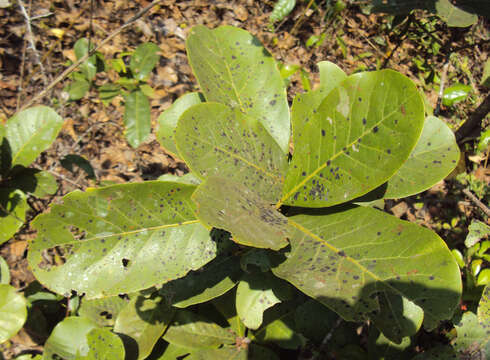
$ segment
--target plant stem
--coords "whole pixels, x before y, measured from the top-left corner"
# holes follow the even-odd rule
[[[474,203],[485,213],[487,217],[490,217],[490,209],[473,194],[469,189],[466,188],[462,190],[465,195]]]

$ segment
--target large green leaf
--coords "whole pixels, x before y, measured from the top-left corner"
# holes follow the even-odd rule
[[[89,348],[87,336],[96,327],[90,320],[80,317],[67,317],[62,322],[58,323],[49,336],[44,346],[44,360],[55,360],[60,359],[69,360],[76,359],[89,353]]]
[[[84,193],[77,191],[65,196],[62,204],[53,205],[50,212],[39,216],[33,223],[39,236],[30,243],[29,262],[37,279],[53,291],[67,295],[73,290],[86,294],[86,298],[97,298],[133,292],[185,276],[188,271],[198,269],[215,257],[216,245],[205,228],[199,223],[194,214],[195,207],[190,198],[195,186],[168,182],[151,181],[143,183],[132,183],[88,190]],[[55,248],[63,254],[66,263],[51,265],[43,256]]]
[[[29,168],[17,167],[11,172],[12,178],[8,181],[6,181],[6,186],[8,187],[20,189],[25,193],[29,193],[37,197],[43,197],[55,194],[58,188],[58,185],[53,175],[46,171],[41,171],[37,169]]]
[[[116,335],[107,329],[94,328],[86,335],[88,348],[88,353],[83,356],[78,356],[77,360],[125,360],[125,349],[122,340]]]
[[[280,302],[287,297],[289,288],[280,280],[268,273],[258,273],[245,276],[238,284],[236,296],[236,307],[238,315],[247,328],[252,329],[258,329],[262,323],[264,311],[269,308]]]
[[[27,303],[24,297],[20,294],[18,294],[15,288],[7,284],[0,284],[0,343],[3,343],[17,333],[21,329],[27,318],[27,311],[26,307]]]
[[[175,136],[179,153],[196,175],[203,177],[215,175],[232,179],[242,183],[259,194],[265,199],[274,202],[279,198],[284,180],[284,175],[287,165],[287,158],[262,125],[253,118],[219,103],[204,103],[193,106],[182,115],[177,126]]]
[[[273,269],[274,274],[290,282],[300,290],[332,309],[348,321],[361,321],[376,316],[379,311],[391,306],[399,314],[403,314],[405,308],[400,297],[408,299],[424,310],[424,319],[426,327],[433,328],[439,320],[450,318],[459,301],[461,292],[461,281],[459,269],[445,243],[434,233],[429,230],[401,220],[372,208],[351,206],[347,207],[312,211],[306,214],[289,217],[289,223],[297,230],[290,238],[291,250],[285,261]],[[401,326],[393,321],[394,330],[401,336],[407,331],[407,325]],[[398,295],[394,301],[390,301],[391,294]],[[418,325],[413,322],[411,333]]]
[[[155,344],[162,335],[169,325],[175,311],[167,304],[165,300],[158,296],[153,296],[149,298],[142,296],[134,296],[131,300],[119,313],[115,323],[114,330],[116,333],[123,334],[130,337],[137,345],[137,355],[133,358],[142,359],[147,357],[151,352]]]
[[[155,44],[151,43],[143,43],[137,47],[131,57],[130,64],[130,68],[133,73],[134,77],[139,80],[144,80],[151,72],[155,66],[158,62],[160,57],[159,53],[160,51],[159,47]]]
[[[312,117],[304,120],[305,124],[293,125],[293,130],[299,127],[299,131],[295,136],[294,153],[285,182],[282,198],[278,205],[284,204],[297,206],[318,207],[330,206],[350,200],[366,193],[388,180],[405,162],[420,136],[424,120],[424,110],[423,103],[417,89],[411,80],[400,74],[391,70],[359,73],[350,76],[328,94]]]
[[[480,241],[480,239],[484,238],[485,236],[490,235],[490,226],[489,226],[483,222],[477,220],[473,220],[468,228],[469,231],[465,240],[465,247],[470,248]]]
[[[29,207],[27,203],[26,196],[21,190],[17,190],[5,188],[0,188],[0,244],[10,239],[24,223],[25,219],[25,214]]]
[[[289,228],[287,218],[279,212],[275,208],[246,186],[224,178],[214,177],[209,177],[198,187],[192,197],[198,206],[197,217],[208,226],[229,231],[232,235],[235,242],[249,246],[261,248],[269,248],[275,250],[282,248],[288,244]]]
[[[479,324],[477,315],[469,311],[464,313],[460,321],[454,324],[457,331],[457,338],[452,343],[453,348],[459,352],[461,358],[480,359],[488,359],[490,356],[490,333],[488,329],[488,323],[486,328]]]
[[[158,292],[168,300],[174,307],[183,308],[196,304],[203,303],[220,296],[232,289],[236,284],[242,275],[242,271],[240,265],[240,256],[233,254],[238,250],[236,244],[229,239],[229,233],[217,230],[213,230],[213,238],[217,243],[218,249],[216,258],[197,271],[191,272],[183,278],[172,281],[164,285]]]
[[[125,129],[125,135],[128,142],[133,148],[137,148],[142,142],[144,142],[150,133],[151,129],[150,106],[147,96],[141,91],[137,90],[132,92],[126,96],[124,119]]]
[[[166,110],[159,116],[158,121],[157,139],[164,148],[174,156],[179,156],[177,148],[175,144],[174,135],[176,126],[181,115],[192,106],[204,102],[204,98],[202,94],[197,92],[193,92],[184,95],[179,98]]]
[[[44,106],[37,106],[19,112],[7,121],[5,136],[8,140],[11,151],[11,165],[18,165],[29,166],[37,157],[40,153],[48,148],[55,139],[63,123],[62,119],[55,111],[48,107]]]
[[[168,342],[172,344],[188,348],[215,348],[222,344],[233,344],[235,341],[235,335],[231,332],[187,310],[179,310],[177,313],[173,323],[166,332],[163,338]]]
[[[203,26],[196,26],[191,31],[186,44],[189,61],[207,101],[215,101],[238,109],[256,119],[261,123],[279,145],[283,152],[287,154],[290,135],[290,128],[289,111],[285,88],[276,64],[273,58],[254,36],[244,30],[228,26],[224,26],[211,30]]]
[[[304,345],[304,338],[294,330],[294,320],[289,318],[293,316],[290,312],[269,322],[265,320],[266,325],[263,325],[259,330],[254,333],[254,340],[255,340],[261,343],[274,343],[283,348],[288,349],[296,349]]]
[[[184,359],[191,360],[245,360],[249,359],[258,360],[280,360],[275,353],[267,348],[251,343],[253,344],[244,343],[244,346],[227,346],[217,349],[201,349],[195,350],[187,357]]]
[[[456,166],[458,162],[460,154],[459,149],[454,134],[448,126],[441,120],[430,115],[426,120],[423,128],[421,136],[406,162],[403,165],[387,183],[386,191],[383,196],[385,198],[400,198],[419,193],[429,188],[448,175]]]

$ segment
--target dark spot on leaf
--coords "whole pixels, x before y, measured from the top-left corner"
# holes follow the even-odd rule
[[[322,129],[321,132],[322,136],[325,136],[326,132],[325,134],[325,130]]]
[[[377,133],[379,129],[378,126],[376,126],[373,128],[373,132],[376,133]]]
[[[272,106],[274,106],[276,104],[276,100],[272,100],[268,103]]]
[[[345,252],[343,251],[339,251],[338,254],[339,256],[344,257],[346,256]]]
[[[363,118],[362,121],[363,125],[366,125],[367,121],[366,118]]]

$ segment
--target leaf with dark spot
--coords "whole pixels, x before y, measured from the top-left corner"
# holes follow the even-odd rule
[[[276,64],[273,58],[254,36],[244,30],[229,26],[224,26],[211,30],[203,26],[195,26],[187,39],[186,46],[190,64],[207,101],[215,101],[239,110],[257,119],[279,145],[283,153],[287,153],[290,135],[290,126],[289,111],[285,88]]]
[[[328,94],[310,120],[302,126],[293,125],[293,135],[295,152],[286,178],[282,197],[278,204],[313,207],[329,206],[348,201],[366,193],[388,180],[404,163],[417,142],[424,122],[424,107],[415,84],[404,76],[391,70],[384,70],[376,72],[367,72],[351,75]],[[406,115],[400,112],[400,105],[405,105]],[[325,164],[330,161],[332,168],[327,169]],[[366,101],[358,102],[358,97],[362,97]],[[322,137],[321,130],[325,130],[326,135]],[[307,175],[302,177],[304,171]],[[386,153],[389,148],[391,153]]]
[[[208,226],[226,230],[230,232],[235,242],[248,246],[278,250],[287,245],[290,229],[287,218],[283,215],[256,193],[244,185],[224,178],[210,177],[203,182],[194,193],[192,198],[198,205],[197,217]]]
[[[149,181],[144,183],[131,183],[96,189],[89,189],[84,193],[76,190],[63,198],[63,203],[52,206],[49,213],[38,216],[33,223],[38,235],[29,245],[28,260],[36,278],[50,289],[61,294],[69,293],[73,290],[86,294],[86,298],[97,298],[133,292],[185,276],[189,270],[197,270],[216,256],[216,244],[211,238],[208,230],[199,223],[194,214],[195,206],[190,197],[196,186],[169,182]],[[43,255],[57,247],[62,248],[63,264],[47,264]],[[123,259],[130,260],[125,268]]]
[[[353,206],[312,211],[308,214],[292,216],[288,218],[291,227],[296,228],[290,237],[291,250],[284,262],[271,270],[275,275],[290,282],[300,290],[330,308],[349,321],[362,321],[366,319],[376,319],[375,313],[387,308],[381,305],[379,296],[384,296],[386,301],[398,306],[398,313],[403,315],[403,301],[394,299],[394,295],[412,302],[424,311],[424,323],[427,328],[432,328],[441,320],[450,318],[459,302],[461,293],[461,281],[459,268],[444,242],[434,233],[429,230],[399,219],[371,208]],[[400,336],[412,334],[416,331],[417,325],[403,326],[398,327]]]
[[[207,176],[217,176],[229,178],[244,184],[272,203],[279,199],[284,180],[287,164],[287,158],[273,139],[258,121],[238,111],[218,103],[203,103],[190,108],[180,117],[175,136],[179,152],[195,175],[205,178]]]

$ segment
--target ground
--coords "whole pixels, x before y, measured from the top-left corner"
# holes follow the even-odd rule
[[[99,50],[107,59],[115,58],[123,52],[134,50],[140,43],[151,41],[159,46],[162,57],[149,82],[155,91],[151,104],[153,126],[158,116],[180,96],[199,89],[186,58],[185,39],[193,25],[202,24],[212,28],[226,24],[246,29],[260,39],[275,58],[281,63],[301,66],[314,84],[317,80],[316,63],[323,60],[333,61],[348,73],[362,69],[391,68],[401,72],[416,82],[425,95],[428,108],[435,109],[437,105],[440,78],[448,84],[459,82],[472,86],[472,95],[455,107],[441,109],[440,116],[455,130],[468,118],[485,97],[487,89],[479,84],[488,54],[488,22],[481,18],[477,24],[465,29],[450,29],[440,20],[421,12],[414,13],[414,22],[397,24],[398,19],[382,14],[369,14],[366,7],[359,1],[348,2],[346,8],[336,13],[327,1],[312,2],[300,1],[291,14],[271,28],[269,18],[274,2],[249,0],[223,1],[186,0],[182,1],[164,0]],[[51,148],[39,157],[33,166],[49,171],[57,177],[59,189],[54,196],[42,198],[30,197],[30,219],[47,210],[49,204],[58,202],[62,196],[72,191],[111,182],[119,183],[154,179],[165,173],[181,175],[187,171],[184,165],[165,151],[156,140],[154,131],[146,142],[135,149],[130,147],[124,137],[122,119],[124,111],[121,98],[117,97],[105,107],[94,90],[80,100],[67,103],[64,88],[73,80],[65,78],[37,103],[52,106],[66,120],[62,131]],[[30,36],[21,8],[15,5],[0,10],[0,121],[4,122],[55,79],[75,58],[73,45],[79,38],[88,37],[96,45],[151,2],[147,1],[98,0],[77,2],[70,0],[38,1],[21,2],[31,18],[30,24],[35,50],[29,42]],[[419,196],[386,204],[386,209],[399,217],[420,223],[437,231],[448,243],[451,248],[461,246],[471,218],[484,219],[481,209],[461,193],[461,185],[450,178]],[[28,222],[14,238],[0,247],[0,255],[6,259],[11,269],[12,284],[21,290],[34,280],[26,261],[27,241],[36,235]],[[457,171],[471,173],[488,185],[489,175],[484,157],[475,158],[472,143],[479,135],[479,127],[459,142],[464,155]],[[6,358],[26,350],[41,349],[47,335],[24,329],[3,349]],[[71,172],[62,167],[59,160],[69,154],[76,154],[88,159],[95,172],[96,180],[87,179],[85,172],[77,168]],[[289,99],[303,90],[301,71],[292,76],[289,89]],[[110,71],[98,75],[96,81],[98,85],[117,80],[117,73]],[[324,39],[310,47],[312,36]]]

